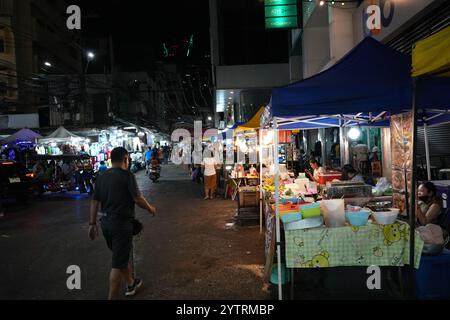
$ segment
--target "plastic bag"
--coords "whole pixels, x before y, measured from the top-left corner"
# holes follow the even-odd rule
[[[340,227],[345,225],[345,203],[343,199],[336,199],[332,200],[326,200],[320,201],[320,205],[321,211],[325,219],[325,224],[329,227]]]
[[[433,224],[427,224],[426,226],[422,226],[417,229],[424,243],[422,254],[431,255],[437,255],[441,254],[445,246],[449,242],[449,238],[444,239],[442,230],[440,226]]]
[[[392,188],[390,183],[389,183],[385,177],[383,177],[379,179],[376,185],[373,189],[372,192],[374,196],[382,196],[385,192],[390,190]]]
[[[419,233],[423,241],[427,244],[441,245],[445,243],[444,242],[443,232],[440,226],[433,224],[427,224],[426,226],[422,226],[417,228],[417,230]]]

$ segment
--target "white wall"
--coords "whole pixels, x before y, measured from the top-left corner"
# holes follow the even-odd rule
[[[327,65],[330,59],[330,37],[328,15],[328,11],[326,7],[316,7],[304,28],[303,37],[303,75],[305,79],[321,71],[324,66]]]
[[[339,60],[349,52],[355,45],[353,27],[353,10],[346,9],[330,8],[331,12],[330,17],[330,64],[333,64]]]
[[[290,75],[289,64],[263,64],[259,65],[246,65],[224,66],[217,66],[216,72],[217,82],[217,89],[233,89],[240,88],[238,89],[257,88],[270,88],[289,84],[290,80]]]
[[[11,129],[34,128],[39,128],[39,116],[36,112],[31,114],[27,114],[7,115],[0,115],[0,129]]]

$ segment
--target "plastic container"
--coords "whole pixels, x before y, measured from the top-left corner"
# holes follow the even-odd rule
[[[360,210],[362,211],[348,211],[345,213],[346,219],[350,224],[352,226],[363,226],[367,224],[369,216],[370,216],[371,212],[364,210]]]
[[[274,264],[272,268],[272,273],[270,278],[270,282],[273,284],[277,285],[278,283],[278,264]],[[289,273],[286,272],[286,269],[285,264],[281,264],[281,281],[283,285],[286,284],[286,281],[290,282],[290,277]]]
[[[299,178],[295,180],[295,184],[299,186],[301,192],[306,192],[310,185],[310,182],[308,178]]]
[[[282,221],[284,224],[293,222],[298,221],[299,221],[303,218],[302,217],[300,213],[287,213],[289,214],[284,214],[282,217]]]
[[[337,172],[328,172],[324,173],[320,173],[319,176],[319,184],[322,185],[326,185],[327,182],[335,180],[341,180],[342,174],[343,173]]]
[[[374,212],[372,212],[372,214],[378,224],[383,225],[393,224],[396,222],[398,214],[399,214],[399,210],[394,210],[394,211]]]
[[[309,204],[303,205],[301,206],[300,211],[302,215],[303,218],[306,219],[315,217],[319,217],[321,215],[320,204],[316,203],[312,203],[314,204]]]
[[[320,208],[325,220],[325,224],[329,227],[341,227],[345,225],[345,203],[343,199],[335,199],[333,200],[326,200],[320,201]]]
[[[285,231],[294,230],[307,229],[311,228],[315,228],[323,226],[324,221],[322,217],[314,217],[316,218],[301,219],[303,220],[287,223],[284,226]]]

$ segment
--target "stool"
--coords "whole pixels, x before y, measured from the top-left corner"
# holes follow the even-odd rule
[[[450,250],[444,249],[443,253],[437,256],[430,256],[422,255],[419,268],[415,271],[417,299],[450,299]]]

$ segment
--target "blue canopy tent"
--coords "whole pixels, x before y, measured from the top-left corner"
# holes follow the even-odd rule
[[[388,47],[371,38],[367,37],[338,62],[328,69],[314,76],[287,86],[273,89],[271,102],[269,106],[274,129],[305,129],[329,127],[341,127],[355,124],[372,126],[380,120],[387,127],[386,116],[411,110],[414,89],[411,74],[411,58]],[[422,122],[440,122],[449,120],[447,108],[450,104],[450,82],[444,78],[428,78],[416,84],[415,104],[422,113]],[[280,243],[278,177],[276,177],[276,241]],[[278,262],[279,284],[279,296],[281,299],[281,268]],[[278,135],[275,135],[275,150],[278,150]],[[275,168],[278,173],[278,157],[275,155]],[[278,258],[280,261],[280,246],[277,246]]]
[[[314,76],[287,86],[273,89],[270,107],[272,117],[278,118],[279,129],[304,129],[339,126],[363,125],[378,126],[390,126],[385,120],[389,115],[411,110],[413,87],[411,75],[411,58],[378,42],[371,37],[367,37],[338,62],[328,69]],[[445,108],[450,100],[450,78],[435,77],[423,80],[417,88],[417,103],[420,116],[420,108],[429,117],[433,120],[433,124],[447,122],[449,117],[440,117],[450,112]]]
[[[341,110],[348,114],[356,114],[363,111],[369,111],[375,114],[387,111],[396,112],[409,108],[411,104],[411,78],[410,73],[411,59],[404,55],[383,45],[374,39],[367,37],[337,63],[328,69],[314,76],[287,86],[273,89],[272,94],[272,116],[282,118],[293,118],[301,116],[322,115],[328,115],[339,114]]]

